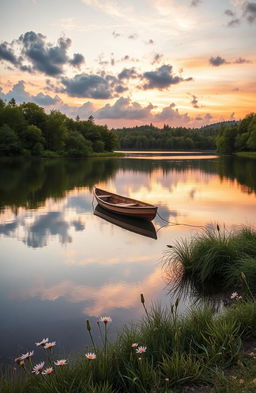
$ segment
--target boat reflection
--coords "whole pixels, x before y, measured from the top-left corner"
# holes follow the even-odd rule
[[[145,220],[122,216],[109,212],[97,205],[94,210],[94,214],[99,217],[109,222],[122,228],[141,235],[147,237],[149,237],[153,239],[157,239],[157,234],[154,226],[152,222]]]

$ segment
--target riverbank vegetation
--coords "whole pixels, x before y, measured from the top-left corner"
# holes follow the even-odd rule
[[[104,344],[102,349],[95,348],[92,340],[92,352],[84,351],[73,361],[66,359],[61,359],[55,355],[55,342],[36,348],[41,351],[43,364],[34,365],[32,350],[23,356],[24,360],[16,359],[17,369],[2,376],[0,384],[0,390],[4,393],[149,393],[157,392],[162,393],[186,392],[221,393],[255,392],[256,386],[255,374],[256,366],[255,340],[256,314],[256,303],[234,299],[233,305],[224,312],[216,316],[208,306],[190,311],[185,317],[178,316],[179,304],[178,299],[168,310],[155,306],[150,310],[146,310],[146,315],[141,323],[125,328],[120,336],[114,344]],[[87,327],[93,339],[96,330],[87,323]],[[106,318],[108,322],[104,322],[105,328],[109,329],[110,319]]]
[[[243,296],[250,296],[251,301],[256,290],[256,232],[253,228],[247,227],[243,227],[235,231],[230,231],[220,228],[218,224],[215,228],[211,228],[203,230],[199,233],[189,240],[185,240],[177,241],[174,245],[169,245],[170,249],[165,258],[165,264],[166,268],[176,272],[177,280],[190,281],[197,288],[201,288],[202,292],[209,290],[214,286],[216,292],[218,288],[221,291],[229,291],[233,288],[238,288],[243,292]]]
[[[44,109],[33,103],[24,103],[17,106],[13,98],[7,105],[0,99],[0,157],[5,156],[22,156],[29,157],[31,156],[53,158],[58,157],[69,157],[71,158],[91,156],[95,153],[102,153],[111,152],[119,147],[117,136],[105,126],[96,125],[92,116],[86,121],[82,121],[78,118],[74,120],[57,111],[53,111],[49,114],[45,113]]]

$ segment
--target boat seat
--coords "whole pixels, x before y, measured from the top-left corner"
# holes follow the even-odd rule
[[[120,204],[115,204],[115,206],[122,207],[126,207],[135,206],[138,204],[134,203],[118,203]]]
[[[108,198],[112,196],[110,195],[104,194],[106,195],[100,195],[99,198]]]

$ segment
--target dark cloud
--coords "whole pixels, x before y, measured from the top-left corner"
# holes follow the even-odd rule
[[[164,55],[159,54],[155,54],[153,60],[151,64],[153,65],[158,63],[162,60],[163,56]]]
[[[120,84],[117,78],[110,75],[102,76],[92,74],[88,74],[82,73],[74,76],[74,78],[61,78],[61,82],[65,87],[61,92],[66,93],[70,96],[75,97],[79,97],[99,99],[107,99],[112,97],[115,90]]]
[[[120,37],[122,35],[118,33],[114,31],[113,30],[112,35],[115,39],[116,38]]]
[[[133,102],[128,98],[121,97],[111,106],[110,104],[106,104],[103,108],[99,109],[95,114],[95,117],[99,119],[136,119],[134,120],[143,119],[148,119],[151,115],[151,111],[153,107],[152,103],[145,107],[142,107],[139,103]]]
[[[40,93],[34,96],[26,92],[24,86],[24,81],[20,80],[17,84],[15,84],[9,92],[5,94],[0,91],[0,97],[4,100],[8,101],[12,98],[16,98],[15,99],[18,104],[20,103],[27,102],[31,102],[35,103],[39,105],[46,106],[53,105],[60,101],[59,97],[58,96],[52,97],[51,96]]]
[[[6,42],[0,43],[0,59],[10,62],[22,71],[30,72],[41,72],[50,76],[57,77],[63,73],[63,67],[68,64],[78,67],[84,62],[84,56],[78,53],[74,54],[72,58],[68,56],[67,52],[71,44],[71,40],[68,38],[60,37],[57,42],[57,46],[45,41],[47,40],[44,35],[30,31],[20,36],[19,39],[9,44]],[[16,48],[14,52],[14,47]]]
[[[219,56],[215,56],[217,57],[212,57],[209,59],[209,63],[214,66],[219,66],[225,64],[227,64],[227,61],[223,58]]]
[[[56,76],[62,74],[63,70],[63,66],[70,61],[67,55],[67,51],[71,44],[71,40],[69,39],[59,38],[57,46],[53,46],[45,42],[46,37],[39,33],[39,34],[32,31],[20,36],[19,41],[23,44],[23,48],[22,52],[25,57],[30,60],[33,66],[33,71],[39,71],[44,73],[50,76]]]
[[[218,66],[225,64],[247,64],[251,63],[251,61],[247,59],[240,57],[232,61],[225,61],[227,60],[219,56],[215,57],[211,57],[209,60],[209,63],[212,65],[217,67]]]
[[[240,24],[240,19],[238,18],[237,18],[230,20],[228,23],[228,27],[234,27]]]
[[[154,43],[153,39],[149,39],[146,43],[146,44],[151,45],[155,44]]]
[[[20,61],[15,55],[11,46],[11,45],[6,42],[4,42],[0,44],[0,60],[4,60],[9,62],[16,66],[19,65]]]
[[[244,5],[244,14],[243,14],[246,18],[249,23],[253,23],[256,22],[256,3],[254,2],[246,2]]]
[[[235,14],[232,10],[228,9],[226,9],[224,13],[225,13],[225,15],[232,17],[236,16],[235,15]]]
[[[190,6],[191,5],[193,7],[194,7],[198,6],[201,2],[201,0],[191,0]]]
[[[200,107],[198,103],[198,98],[194,95],[192,95],[192,98],[191,103],[194,108],[199,108]]]
[[[129,34],[128,39],[134,40],[138,38],[138,35],[135,33],[130,35]]]
[[[143,85],[143,89],[152,89],[156,88],[161,90],[165,89],[174,84],[177,84],[183,81],[193,80],[192,79],[192,78],[183,79],[182,77],[173,75],[173,67],[170,65],[163,65],[154,71],[145,72],[143,75],[143,79],[147,82]]]
[[[248,64],[252,63],[251,61],[244,58],[238,57],[240,58],[238,58],[232,63],[237,64]]]
[[[137,72],[134,67],[129,69],[127,68],[123,69],[118,75],[118,78],[122,80],[125,79],[129,79],[138,77],[138,76]]]
[[[70,60],[70,64],[75,67],[79,68],[85,61],[84,56],[82,54],[76,53],[72,56],[74,57]]]

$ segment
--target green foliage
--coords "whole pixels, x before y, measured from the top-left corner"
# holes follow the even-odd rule
[[[166,266],[178,269],[180,265],[183,267],[185,275],[189,277],[196,283],[202,286],[206,286],[214,282],[220,286],[231,290],[241,285],[241,274],[243,271],[246,276],[247,282],[252,291],[256,291],[255,283],[256,275],[256,231],[251,228],[246,227],[234,232],[227,232],[219,228],[203,231],[190,240],[176,242],[169,251],[165,260]]]
[[[237,126],[229,125],[222,127],[216,139],[217,151],[221,154],[230,154],[234,152],[249,151],[256,151],[256,114],[252,114],[247,115]]]
[[[4,126],[0,138],[0,156],[11,156],[22,155],[26,157],[33,156],[48,157],[48,158],[60,156],[71,157],[86,157],[94,152],[99,153],[111,152],[119,146],[118,138],[113,132],[108,130],[106,126],[99,126],[95,124],[93,118],[87,121],[82,121],[78,118],[74,121],[58,111],[53,111],[49,114],[44,113],[44,109],[33,103],[24,103],[18,106],[13,99],[7,105],[0,99],[0,130]]]
[[[6,393],[105,393],[170,393],[186,391],[186,387],[192,387],[196,392],[198,386],[213,386],[212,392],[229,392],[228,387],[235,387],[234,380],[223,373],[229,367],[236,367],[241,364],[241,377],[246,378],[251,385],[256,369],[253,357],[250,370],[245,366],[247,361],[242,351],[241,342],[256,333],[256,303],[238,303],[217,316],[207,307],[191,311],[186,316],[180,317],[174,311],[176,304],[176,312],[178,307],[178,301],[168,309],[163,309],[155,306],[141,322],[130,327],[126,327],[115,343],[108,347],[107,352],[96,348],[97,356],[94,360],[87,360],[84,354],[80,354],[73,362],[69,360],[68,365],[60,367],[54,366],[54,372],[49,375],[31,375],[29,362],[26,367],[27,373],[22,375],[23,370],[12,371],[3,375],[0,379],[0,391]],[[136,348],[132,348],[133,342],[148,346],[146,352],[140,354],[136,353]],[[93,335],[95,326],[90,326]],[[237,393],[239,390],[229,390]]]
[[[12,128],[11,128],[6,124],[1,127],[0,128],[0,156],[6,156],[19,155],[21,151],[21,146],[18,138],[16,134]]]
[[[205,371],[203,362],[195,358],[192,354],[188,354],[176,352],[170,356],[165,356],[163,360],[160,365],[163,376],[171,381],[171,384],[177,384],[181,385],[191,383],[199,383],[205,381],[205,377],[203,374]]]
[[[216,146],[215,142],[215,138],[218,134],[219,126],[210,128],[193,129],[189,129],[182,127],[171,127],[164,125],[163,129],[159,129],[151,125],[147,125],[143,126],[131,128],[126,128],[114,130],[114,132],[120,139],[120,147],[126,150],[130,149],[135,150],[191,150],[195,149],[206,150],[215,150]]]

